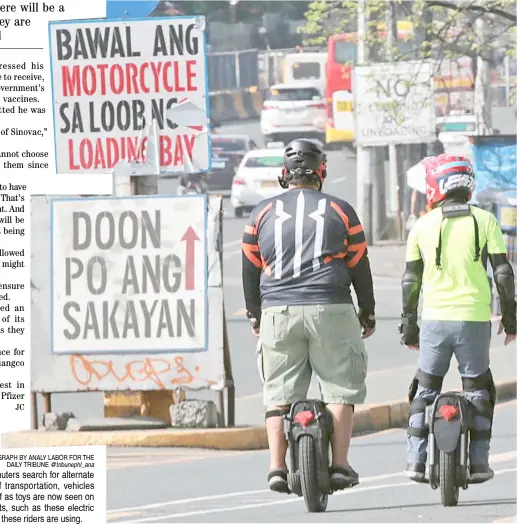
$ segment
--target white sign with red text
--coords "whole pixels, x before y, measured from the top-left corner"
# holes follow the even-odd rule
[[[51,315],[52,319],[51,350],[55,353],[83,354],[149,352],[187,352],[206,351],[208,347],[208,320],[207,295],[208,277],[207,248],[207,198],[203,195],[183,197],[119,197],[56,199],[51,201]]]
[[[120,162],[142,163],[146,161],[151,123],[156,120],[158,131],[158,153],[161,172],[179,172],[186,163],[203,172],[210,169],[209,139],[206,130],[209,112],[209,99],[206,63],[204,17],[170,17],[130,20],[90,20],[50,22],[50,54],[52,77],[54,126],[56,154],[56,168],[58,173],[112,173]]]

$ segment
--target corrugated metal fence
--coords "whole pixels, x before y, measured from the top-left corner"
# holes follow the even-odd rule
[[[227,91],[248,88],[254,86],[258,86],[259,79],[258,50],[253,49],[244,51],[230,52],[212,53],[208,55],[208,68],[209,88],[210,92]]]
[[[272,85],[283,82],[285,57],[288,54],[300,52],[294,48],[288,49],[278,49],[266,51],[259,51],[255,49],[213,53],[208,53],[208,64],[209,86],[210,92],[228,91],[248,88],[254,86],[264,89]],[[322,51],[322,48],[312,48],[306,47],[303,51]]]

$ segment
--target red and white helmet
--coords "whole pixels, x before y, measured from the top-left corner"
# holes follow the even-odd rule
[[[466,157],[442,154],[438,156],[425,158],[422,162],[426,172],[426,197],[429,208],[432,209],[439,203],[446,199],[447,195],[453,192],[463,192],[469,201],[475,188],[475,177],[473,168],[471,163]]]

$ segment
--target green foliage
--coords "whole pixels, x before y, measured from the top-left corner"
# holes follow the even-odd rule
[[[227,21],[231,21],[231,10],[235,9],[236,21],[241,22],[258,21],[264,13],[280,13],[285,19],[292,20],[298,20],[303,19],[304,14],[307,10],[310,2],[306,1],[298,2],[262,1],[252,1],[242,0],[233,8],[227,0],[223,1],[207,1],[192,0],[188,1],[183,1],[173,2],[177,9],[188,15],[205,15],[208,20]]]
[[[367,29],[366,44],[371,51],[370,56],[372,60],[401,60],[429,58],[440,59],[480,55],[488,59],[500,58],[501,50],[514,55],[517,41],[515,14],[515,0],[465,0],[461,2],[422,0],[405,1],[401,0],[391,0],[397,20],[413,22],[414,37],[404,45],[398,44],[393,48],[388,47],[385,36],[380,36],[376,28],[385,28],[389,8],[386,0],[366,0]],[[304,36],[304,45],[324,45],[330,35],[357,31],[357,0],[314,0],[305,14],[306,24],[298,30]],[[484,29],[480,29],[478,20],[483,20]]]

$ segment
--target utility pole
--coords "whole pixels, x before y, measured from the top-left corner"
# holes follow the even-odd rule
[[[397,147],[396,144],[389,144],[389,178],[388,197],[390,215],[395,215],[398,238],[402,241],[404,234],[402,220],[402,216],[400,192],[399,180]],[[387,27],[387,39],[388,61],[393,62],[395,57],[394,52],[396,48],[398,40],[397,27],[397,19],[396,6],[394,2],[390,1],[387,4],[387,19],[386,23]]]
[[[363,225],[367,242],[370,246],[373,242],[372,198],[371,165],[370,158],[371,148],[363,148],[357,144],[356,151],[356,205],[357,213]],[[357,30],[358,39],[357,46],[357,64],[360,65],[366,63],[367,57],[366,41],[367,33],[367,25],[366,0],[358,0],[357,9],[357,19],[358,23]],[[355,90],[355,85],[351,87]]]
[[[474,88],[474,112],[476,117],[477,131],[480,135],[485,135],[491,133],[491,123],[492,117],[489,75],[489,70],[487,61],[483,59],[480,52],[477,57],[475,85]],[[475,22],[479,39],[481,46],[485,40],[485,23],[482,17],[478,17]]]

